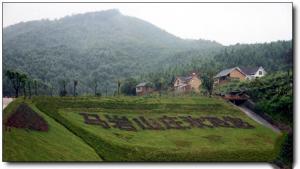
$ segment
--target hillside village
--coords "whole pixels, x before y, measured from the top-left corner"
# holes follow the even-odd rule
[[[226,84],[233,81],[237,80],[239,81],[252,80],[265,76],[267,73],[262,66],[258,66],[260,67],[235,67],[223,70],[213,77],[213,82],[214,80],[213,86],[215,87]],[[177,94],[187,94],[193,92],[199,94],[200,94],[202,86],[201,74],[198,74],[194,72],[187,76],[177,76],[173,82],[171,87],[173,92]],[[136,85],[136,95],[139,96],[148,95],[156,91],[155,90],[151,85],[150,82],[143,82]]]

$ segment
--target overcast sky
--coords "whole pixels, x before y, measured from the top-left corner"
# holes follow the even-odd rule
[[[70,15],[94,11],[98,11],[110,9],[119,9],[122,14],[136,17],[147,21],[179,37],[186,39],[203,39],[214,40],[225,45],[240,43],[246,43],[267,42],[279,40],[292,40],[292,3],[189,3],[185,4],[179,3],[156,4],[150,3],[139,3],[135,4],[129,3],[43,3],[3,3],[3,26],[6,27],[22,21],[26,21],[44,19],[55,19]]]

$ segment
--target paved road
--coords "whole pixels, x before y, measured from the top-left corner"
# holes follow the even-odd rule
[[[244,106],[237,106],[238,108],[244,112],[244,113],[257,122],[271,129],[275,132],[280,133],[280,130],[276,127],[272,125],[267,121],[265,120],[261,117],[249,109]]]
[[[11,102],[13,101],[13,98],[3,98],[3,109]]]

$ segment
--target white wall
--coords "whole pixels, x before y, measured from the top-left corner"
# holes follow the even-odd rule
[[[266,71],[261,67],[259,67],[258,71],[255,73],[254,77],[262,77],[266,75]],[[262,74],[260,75],[259,73],[261,70]]]

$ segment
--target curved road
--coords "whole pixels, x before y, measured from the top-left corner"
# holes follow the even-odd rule
[[[257,122],[273,130],[274,132],[279,133],[280,133],[280,130],[276,127],[272,125],[267,121],[252,111],[244,106],[236,106],[248,116]]]

